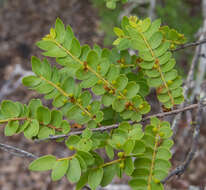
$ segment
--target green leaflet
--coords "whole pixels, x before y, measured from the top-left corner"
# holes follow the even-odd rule
[[[36,160],[35,160],[29,165],[29,169],[32,171],[44,171],[51,170],[54,165],[56,161],[56,157],[55,157],[51,155],[48,155],[41,157]]]
[[[69,160],[64,160],[62,161],[56,161],[52,169],[52,171],[51,176],[53,181],[55,181],[61,179],[66,173],[69,166]]]
[[[66,115],[68,119],[73,120],[74,120],[80,124],[84,124],[88,122],[90,119],[91,118],[87,115],[86,114],[86,113],[81,110],[83,109],[81,109],[76,105],[73,106],[69,109],[68,110],[67,115]]]
[[[62,113],[61,112],[56,110],[52,110],[51,115],[51,119],[50,124],[52,124],[54,126],[59,127],[61,124],[63,117]]]
[[[45,125],[49,124],[51,119],[51,114],[49,109],[45,107],[38,107],[37,111],[36,114],[37,112],[37,117],[38,121],[43,123]]]
[[[130,81],[126,87],[125,92],[127,98],[134,98],[132,97],[136,96],[137,92],[138,94],[139,89],[139,85],[132,81],[131,82]]]
[[[103,172],[103,176],[101,182],[101,186],[104,187],[110,184],[112,181],[116,173],[116,165],[114,164],[106,167],[104,167]]]
[[[89,172],[88,179],[88,183],[92,190],[95,190],[99,185],[100,184],[103,177],[103,168],[99,168],[99,169],[92,170]]]
[[[88,178],[88,172],[86,173],[84,173],[81,177],[77,184],[76,185],[76,190],[80,190],[87,184]]]
[[[32,117],[36,117],[36,112],[39,106],[42,106],[42,103],[40,99],[34,99],[30,100],[28,107],[29,111],[29,116]]]
[[[135,141],[131,139],[127,140],[124,144],[122,148],[127,155],[131,154],[133,150],[135,145]]]
[[[128,81],[127,77],[124,75],[120,75],[116,80],[116,84],[114,85],[117,91],[118,90],[119,91],[124,90],[127,85]]]
[[[55,27],[56,37],[57,41],[61,43],[62,42],[64,41],[66,31],[65,33],[64,29],[64,25],[62,21],[58,18],[56,20]]]
[[[95,161],[93,155],[91,153],[83,151],[77,151],[77,154],[81,156],[87,164],[89,166],[95,163],[93,162]]]
[[[55,135],[55,130],[50,128],[41,126],[41,127],[38,133],[38,139],[42,139],[47,138],[52,135]]]
[[[134,146],[133,149],[132,153],[135,154],[139,155],[145,152],[145,145],[143,141],[136,141]]]
[[[78,160],[79,161],[82,172],[88,171],[87,170],[87,165],[83,158],[79,155],[76,155],[76,157]],[[81,180],[81,179],[80,178],[80,180]]]
[[[106,153],[109,158],[112,159],[114,158],[114,151],[112,147],[113,146],[107,145],[105,148]]]
[[[129,177],[133,172],[134,170],[134,164],[132,158],[126,158],[124,163],[125,164],[124,171]]]
[[[8,118],[12,117],[16,117],[20,115],[20,111],[18,106],[13,102],[9,100],[4,100],[3,102],[2,100],[1,107],[1,111],[4,116]]]
[[[25,86],[35,87],[36,86],[40,84],[41,83],[41,79],[35,76],[30,76],[23,78],[23,80],[22,81]]]
[[[79,141],[80,141],[80,137],[75,135],[70,136],[68,139],[67,139],[65,143],[68,148],[70,149],[71,145],[73,147],[76,147]]]
[[[67,178],[70,182],[74,183],[78,182],[81,176],[81,169],[80,164],[77,158],[73,157],[75,158],[71,158],[73,159],[69,161],[69,167],[67,173]]]
[[[24,133],[25,137],[30,138],[34,137],[32,136],[37,136],[37,135],[39,132],[39,124],[37,120],[35,119],[33,120],[31,120],[28,127],[25,129]]]
[[[4,134],[6,135],[4,136],[10,136],[14,135],[17,131],[19,126],[19,122],[17,121],[9,121],[5,128]]]
[[[77,149],[81,151],[82,150],[83,151],[87,151],[88,152],[93,148],[93,144],[92,140],[86,138],[82,138],[78,143],[77,145]]]

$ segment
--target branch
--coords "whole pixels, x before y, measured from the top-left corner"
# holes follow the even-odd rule
[[[206,39],[205,39],[195,42],[188,43],[177,48],[171,51],[175,52],[189,47],[192,47],[200,45],[206,43]]]
[[[196,123],[193,135],[193,138],[191,147],[190,151],[187,156],[185,162],[184,160],[183,164],[174,169],[162,182],[163,183],[164,183],[170,179],[172,177],[176,175],[180,176],[181,175],[184,173],[193,159],[197,150],[198,140],[200,132],[200,128],[201,122],[202,112],[203,108],[205,105],[201,100],[198,104],[198,109],[196,117]]]
[[[37,159],[39,157],[33,154],[18,148],[8,145],[0,143],[0,149],[1,149],[15,156],[21,157],[25,157]]]
[[[171,112],[165,112],[152,115],[147,116],[142,119],[142,123],[143,122],[150,119],[154,117],[161,117],[159,118],[166,116],[180,113],[185,111],[190,110],[197,108],[198,108],[198,104],[191,104],[191,105],[178,109],[170,111]],[[47,140],[55,140],[60,138],[64,138],[68,137],[72,135],[78,135],[82,134],[82,133],[85,128],[82,128],[82,130],[78,131],[71,132],[68,134],[61,135],[51,136],[47,138],[36,140],[34,141],[39,142]],[[111,130],[116,128],[120,125],[118,124],[112,124],[114,125],[107,126],[103,126],[99,128],[90,129],[94,132],[100,131],[99,132],[107,130]],[[130,124],[134,124],[136,122],[129,121]],[[206,106],[206,102],[205,102],[201,105]]]

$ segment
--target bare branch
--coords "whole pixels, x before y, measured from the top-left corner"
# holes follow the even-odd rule
[[[198,104],[192,104],[183,108],[178,109],[170,111],[171,112],[164,112],[152,115],[147,116],[142,119],[142,123],[143,122],[150,119],[154,117],[162,117],[175,114],[189,110],[191,110],[197,108],[198,108]],[[83,128],[79,131],[75,131],[65,135],[66,134],[61,135],[51,136],[47,138],[36,140],[34,141],[39,142],[47,140],[55,140],[60,138],[64,138],[68,137],[72,135],[78,135],[82,134],[82,131],[86,128]],[[120,125],[118,124],[112,124],[114,125],[107,126],[103,126],[99,128],[90,129],[94,132],[98,132],[97,131],[101,132],[102,131],[114,129],[118,127]],[[129,121],[130,124],[134,124],[136,122]],[[204,101],[203,106],[206,106],[206,102],[205,103]]]
[[[185,44],[171,51],[175,52],[186,48],[193,47],[206,43],[206,39],[205,39],[198,41]]]
[[[21,157],[25,157],[37,159],[39,157],[33,154],[18,148],[11,146],[6,144],[0,143],[0,149],[1,149],[15,156]]]

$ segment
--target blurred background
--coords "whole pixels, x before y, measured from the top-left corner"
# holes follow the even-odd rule
[[[41,57],[41,51],[35,46],[35,42],[48,33],[50,27],[54,24],[57,17],[60,17],[66,25],[71,25],[77,37],[80,41],[82,45],[86,43],[92,46],[96,43],[102,47],[112,48],[112,43],[115,37],[112,28],[119,25],[121,18],[125,15],[129,15],[134,14],[141,18],[150,17],[153,19],[161,17],[163,25],[164,23],[184,34],[189,42],[197,40],[198,33],[203,23],[202,0],[131,0],[123,5],[119,3],[114,11],[106,8],[104,0],[0,0],[0,102],[4,99],[10,99],[26,103],[32,98],[43,98],[34,91],[30,91],[21,85],[21,78],[31,73],[30,56],[35,55]],[[14,157],[7,153],[0,150],[0,190],[59,190],[72,189],[72,185],[65,179],[57,182],[52,182],[48,173],[36,173],[28,171],[27,166],[31,160]],[[179,178],[175,177],[170,181],[166,187],[167,190],[177,189],[178,190],[194,189],[201,190],[206,184],[206,129],[202,128],[199,140],[199,149],[193,161],[190,165],[188,170]],[[0,129],[0,142],[18,147],[38,155],[48,154],[50,153],[62,157],[69,154],[64,144],[57,144],[53,142],[38,144],[27,140],[20,135],[11,137],[3,137],[3,125]],[[190,147],[190,140],[192,135],[183,120],[180,125],[179,131],[175,140],[174,155],[172,162],[174,168],[183,161]],[[189,48],[176,52],[175,56],[177,60],[177,68],[182,76],[186,77],[194,54],[194,48]],[[123,179],[118,179],[114,180],[114,184],[127,184],[127,177]],[[44,100],[45,106],[51,103]],[[114,190],[110,186],[109,190]],[[117,186],[119,190],[121,186]],[[126,190],[126,187],[122,189]]]

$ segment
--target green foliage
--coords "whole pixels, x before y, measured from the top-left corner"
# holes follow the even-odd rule
[[[124,172],[133,179],[128,183],[135,189],[139,186],[144,186],[144,189],[149,189],[162,188],[160,181],[166,177],[171,164],[170,164],[169,159],[171,158],[171,154],[170,150],[173,144],[172,140],[168,139],[172,136],[172,131],[168,122],[162,121],[156,118],[152,118],[150,125],[146,126],[146,128],[143,132],[141,124],[130,125],[130,124],[126,122],[121,123],[118,128],[114,130],[108,135],[107,133],[103,134],[99,133],[98,135],[91,132],[91,130],[87,129],[82,133],[82,138],[87,140],[92,139],[93,144],[92,144],[91,149],[83,150],[80,145],[81,137],[73,135],[66,140],[66,144],[69,149],[75,150],[75,153],[71,156],[59,159],[51,155],[41,157],[31,163],[29,169],[33,171],[43,171],[52,170],[51,176],[53,180],[60,180],[65,174],[71,183],[77,183],[77,189],[88,183],[91,188],[95,190],[99,185],[104,186],[108,185],[119,172]],[[105,164],[103,160],[94,150],[101,148],[103,143],[105,147],[110,147],[109,153],[112,150],[117,150],[119,158]],[[132,157],[136,158],[134,163]],[[98,139],[94,137],[98,136]]]
[[[29,102],[28,106],[24,104],[25,105],[18,103],[20,102],[13,102],[9,100],[4,100],[1,104],[1,118],[0,123],[8,123],[5,128],[5,132],[4,130],[6,136],[10,136],[15,134],[24,133],[25,137],[30,139],[34,138],[38,138],[41,139],[49,137],[49,135],[66,134],[70,131],[70,125],[68,121],[64,120],[63,120],[61,111],[55,110],[50,111],[47,107],[43,107],[41,101],[38,99],[34,99]],[[56,124],[58,125],[53,125]]]
[[[144,73],[148,79],[148,83],[150,87],[154,87],[156,88],[158,100],[163,103],[166,108],[170,108],[177,104],[182,103],[184,99],[182,93],[182,88],[180,87],[182,83],[179,76],[174,68],[175,64],[175,60],[171,58],[172,56],[170,49],[174,49],[175,45],[181,44],[185,41],[184,36],[178,33],[174,30],[172,30],[167,27],[160,27],[161,21],[158,19],[153,22],[148,18],[140,20],[136,17],[129,17],[131,18],[124,17],[122,21],[122,29],[116,29],[116,33],[118,37],[116,41],[115,39],[114,45],[116,45],[118,49],[123,50],[129,48],[133,49],[138,51],[139,58],[137,59],[138,65],[144,72]]]
[[[141,86],[134,81],[130,81],[124,73],[121,74],[121,64],[113,64],[113,56],[108,49],[102,49],[97,46],[93,49],[82,47],[74,36],[69,26],[65,30],[63,23],[57,18],[56,28],[51,30],[50,34],[46,36],[43,40],[37,43],[38,47],[45,51],[43,54],[50,57],[55,57],[60,65],[65,66],[63,77],[65,77],[65,73],[74,73],[73,77],[81,81],[79,86],[75,88],[75,82],[73,78],[66,78],[61,84],[60,80],[53,81],[51,77],[53,72],[46,60],[42,64],[37,58],[33,58],[32,68],[35,73],[42,81],[38,86],[31,86],[35,83],[32,80],[31,85],[26,81],[31,81],[30,76],[22,80],[24,84],[32,87],[41,93],[49,93],[56,88],[57,94],[52,94],[52,98],[59,100],[59,96],[61,96],[63,100],[61,105],[56,105],[53,101],[53,105],[57,107],[62,106],[66,107],[65,102],[71,108],[67,111],[66,115],[68,119],[72,119],[81,124],[89,123],[87,125],[94,127],[94,122],[99,123],[103,120],[103,112],[99,111],[101,103],[106,107],[110,106],[115,111],[119,113],[125,119],[131,119],[134,121],[140,121],[141,115],[149,112],[150,108],[147,102],[143,100],[143,98],[138,95],[140,87]],[[95,95],[102,95],[101,102],[97,103],[97,102],[89,104],[91,100],[91,96],[89,92],[83,93],[81,95],[81,88],[85,89],[90,88]],[[44,67],[51,71],[51,76],[48,76],[48,72],[44,72]],[[64,35],[60,42],[57,37],[59,32],[59,35]],[[68,43],[67,36],[71,36],[70,44]],[[39,91],[41,88],[42,82],[44,86],[43,90]],[[39,70],[35,72],[38,68],[43,72],[39,74]],[[61,31],[57,30],[57,26],[63,30]],[[68,103],[66,98],[70,98]],[[68,81],[64,82],[69,79],[70,85]],[[71,85],[73,87],[72,91]]]
[[[175,61],[172,57],[170,43],[177,45],[182,44],[185,38],[174,30],[167,27],[160,27],[160,19],[151,23],[150,19],[139,20],[135,17],[128,18],[124,17],[122,21],[122,29],[118,28],[113,29],[118,37],[114,43],[116,46],[113,50],[103,49],[96,45],[92,48],[86,45],[82,46],[73,34],[71,27],[65,27],[60,19],[56,20],[55,28],[51,28],[50,33],[36,44],[42,50],[44,56],[55,58],[60,67],[53,66],[45,59],[41,60],[33,56],[31,62],[34,75],[23,78],[23,84],[31,89],[43,94],[45,99],[52,99],[52,105],[57,108],[51,110],[43,105],[39,99],[33,99],[26,105],[8,100],[2,101],[0,109],[0,123],[5,125],[5,135],[9,136],[23,132],[26,138],[33,139],[45,139],[52,135],[69,134],[64,144],[73,154],[64,158],[57,158],[52,155],[46,155],[35,160],[30,164],[29,169],[33,171],[44,171],[51,170],[51,177],[53,181],[60,180],[64,175],[72,183],[76,183],[76,190],[80,189],[87,184],[94,190],[100,185],[104,187],[110,183],[115,176],[122,177],[123,173],[131,177],[130,186],[134,189],[156,190],[164,188],[161,182],[167,175],[170,168],[171,148],[173,144],[171,139],[172,131],[169,123],[155,118],[151,118],[151,123],[145,127],[141,126],[142,116],[150,111],[150,106],[145,99],[149,93],[150,87],[155,87],[157,91],[157,96],[159,100],[165,107],[170,108],[183,101],[182,90],[181,86],[182,82],[181,78],[174,69]],[[99,132],[98,129],[103,125],[111,125],[116,124],[116,128],[110,131]],[[83,128],[80,135],[69,133],[73,125]],[[102,156],[98,154],[98,150],[104,150],[109,160],[106,163]],[[129,55],[128,47],[138,51],[137,55]],[[62,141],[61,137],[58,141]]]
[[[143,141],[145,145],[145,152],[141,155],[135,159],[134,164],[135,169],[134,170],[131,181],[129,183],[133,190],[138,188],[155,190],[164,189],[160,181],[167,177],[169,169],[170,169],[171,165],[169,161],[172,155],[170,151],[171,146],[173,145],[173,141],[169,139],[172,135],[172,131],[169,123],[164,121],[162,122],[156,118],[151,118],[151,124],[146,126],[144,134]]]

